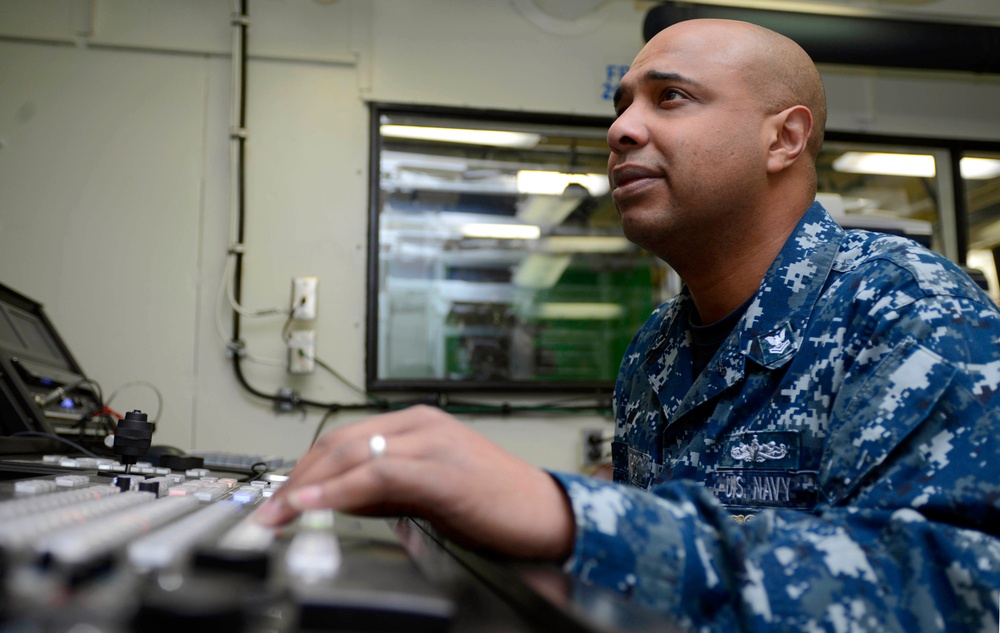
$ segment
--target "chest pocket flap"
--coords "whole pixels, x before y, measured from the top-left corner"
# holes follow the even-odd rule
[[[956,368],[935,353],[921,346],[914,339],[907,339],[891,352],[846,403],[834,405],[833,428],[824,451],[819,479],[820,489],[829,502],[835,504],[849,497],[871,471],[883,463],[891,452],[926,419],[955,376]]]

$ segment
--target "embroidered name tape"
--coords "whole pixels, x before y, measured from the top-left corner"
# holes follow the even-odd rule
[[[706,485],[715,495],[723,505],[732,508],[752,508],[777,507],[791,509],[811,509],[815,505],[817,497],[816,472],[796,472],[761,470],[738,471],[717,471],[710,474],[706,481]]]

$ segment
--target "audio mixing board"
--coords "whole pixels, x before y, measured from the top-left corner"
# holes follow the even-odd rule
[[[328,511],[307,512],[294,524],[275,532],[248,519],[254,507],[276,490],[284,477],[236,477],[205,469],[176,472],[139,463],[129,475],[114,461],[47,456],[4,461],[8,474],[18,466],[34,475],[0,481],[0,631],[178,631],[177,626],[211,627],[211,631],[289,631],[312,630],[422,631],[449,630],[455,603],[429,583],[412,564],[386,520],[338,516]],[[53,472],[43,476],[36,472],[51,464]]]
[[[363,518],[323,511],[308,512],[281,530],[264,529],[249,519],[255,507],[279,488],[286,476],[237,468],[172,470],[139,461],[128,470],[113,460],[50,455],[0,455],[0,633],[230,633],[380,632],[509,633],[652,633],[684,630],[658,620],[613,592],[578,581],[553,564],[503,560],[463,548],[439,536],[427,523],[406,519]]]

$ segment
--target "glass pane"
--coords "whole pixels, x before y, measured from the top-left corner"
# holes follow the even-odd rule
[[[839,223],[848,228],[860,228],[908,236],[938,252],[945,253],[945,232],[941,222],[939,188],[936,165],[941,152],[922,148],[891,147],[827,141],[818,159],[819,198]]]
[[[963,156],[961,161],[969,237],[969,249],[966,255],[968,266],[973,277],[988,289],[995,302],[1000,303],[1000,284],[998,280],[998,263],[1000,259],[1000,154],[972,153]]]
[[[382,111],[377,118],[380,133],[376,334],[377,358],[374,381],[421,384],[445,381],[450,385],[476,385],[489,388],[549,384],[612,385],[626,345],[653,308],[678,288],[662,264],[625,240],[608,192],[606,125],[544,125]]]

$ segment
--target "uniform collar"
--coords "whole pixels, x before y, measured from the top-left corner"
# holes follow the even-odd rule
[[[686,287],[674,303],[644,363],[646,372],[668,419],[675,419],[742,380],[745,374],[745,361],[749,360],[767,369],[777,369],[789,362],[800,348],[806,325],[829,275],[845,233],[818,202],[814,202],[807,210],[766,273],[758,290],[741,320],[699,377],[691,377],[687,324],[687,315],[693,304]]]
[[[775,369],[787,363],[800,348],[802,334],[829,275],[845,233],[818,202],[814,202],[808,209],[768,270],[754,299],[737,328],[739,336],[739,351],[747,358],[766,368]]]

